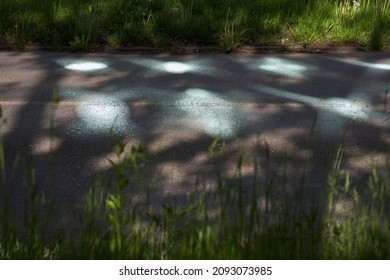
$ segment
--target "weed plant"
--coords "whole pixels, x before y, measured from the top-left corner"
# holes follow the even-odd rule
[[[388,48],[390,44],[390,0],[361,0],[357,1],[347,0],[214,0],[120,0],[115,1],[105,0],[43,0],[39,1],[27,0],[1,0],[0,5],[0,42],[7,43],[17,49],[22,49],[27,45],[36,43],[56,49],[67,47],[77,50],[86,50],[106,46],[146,46],[164,48],[173,48],[191,46],[216,46],[228,50],[235,50],[244,45],[258,46],[276,44],[288,46],[293,45],[301,45],[308,48],[318,45],[330,45],[353,44],[372,49]]]

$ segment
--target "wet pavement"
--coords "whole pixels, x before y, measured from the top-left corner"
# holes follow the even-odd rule
[[[241,54],[164,55],[84,54],[37,52],[0,52],[0,102],[5,120],[2,128],[7,166],[10,171],[17,156],[30,157],[37,170],[37,181],[40,188],[49,198],[53,197],[63,209],[74,209],[81,205],[89,186],[99,173],[111,170],[112,166],[108,159],[115,159],[115,142],[122,139],[128,142],[128,146],[143,144],[147,147],[150,159],[147,177],[154,177],[155,195],[162,200],[168,199],[182,200],[195,191],[195,182],[198,174],[205,174],[211,188],[214,169],[208,164],[207,153],[209,146],[217,136],[226,142],[225,160],[222,164],[225,178],[235,177],[238,155],[244,152],[243,178],[249,185],[253,177],[252,162],[257,143],[269,145],[271,161],[270,167],[275,176],[276,186],[287,171],[288,182],[283,182],[293,191],[301,177],[303,165],[307,174],[305,187],[308,193],[314,192],[318,194],[323,185],[331,155],[342,142],[347,152],[343,164],[357,180],[365,180],[373,164],[384,169],[390,145],[390,52],[370,53],[357,52],[333,54]],[[17,167],[14,178],[8,178],[15,209],[23,202],[22,172]],[[56,106],[52,101],[53,90],[59,88],[60,101]],[[263,159],[268,156],[263,152],[259,157]],[[51,126],[55,129],[51,139]]]

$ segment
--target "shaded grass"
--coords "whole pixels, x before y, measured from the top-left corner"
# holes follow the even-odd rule
[[[390,32],[388,27],[390,22],[390,6],[388,1],[361,0],[358,9],[350,0],[256,0],[131,0],[119,0],[115,1],[103,0],[44,0],[40,1],[24,0],[3,0],[0,4],[0,35],[3,41],[18,49],[23,49],[26,45],[37,43],[57,49],[70,46],[73,50],[86,50],[106,46],[147,46],[163,48],[173,48],[185,46],[217,46],[227,50],[235,50],[244,45],[262,46],[271,44],[292,45],[298,44],[308,48],[314,45],[354,44],[373,49],[389,48],[390,44]]]

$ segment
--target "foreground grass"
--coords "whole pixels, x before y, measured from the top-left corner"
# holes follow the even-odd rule
[[[215,46],[228,50],[235,50],[244,45],[262,46],[271,44],[288,45],[301,45],[307,48],[316,45],[330,45],[353,44],[372,49],[389,48],[390,41],[390,1],[359,0],[359,7],[349,0],[171,0],[84,0],[1,0],[0,5],[0,43],[10,44],[17,49],[22,49],[27,45],[36,43],[56,49],[70,47],[74,50],[88,50],[104,46],[145,46],[172,49],[185,46]]]
[[[389,167],[381,174],[373,167],[371,176],[361,192],[353,185],[347,171],[341,169],[343,154],[342,148],[335,154],[327,179],[323,184],[324,194],[310,208],[305,200],[302,188],[291,196],[285,192],[281,194],[275,191],[274,176],[268,168],[272,155],[266,145],[258,145],[254,151],[252,183],[250,189],[243,184],[242,172],[243,156],[238,157],[236,178],[226,179],[221,170],[216,172],[215,191],[200,177],[194,186],[198,191],[184,204],[173,201],[160,206],[152,202],[152,189],[145,182],[148,176],[143,171],[148,166],[146,147],[132,147],[130,152],[126,153],[126,144],[122,142],[117,145],[118,160],[112,162],[113,174],[99,177],[91,187],[84,201],[84,213],[80,213],[79,231],[71,232],[65,229],[56,237],[46,238],[44,233],[50,211],[43,196],[39,194],[35,179],[35,169],[27,164],[25,170],[26,193],[24,226],[20,231],[7,217],[7,196],[2,196],[2,221],[0,229],[0,259],[390,259],[390,227],[388,213],[390,193]],[[217,139],[210,145],[209,154],[211,164],[223,152],[225,144]],[[2,149],[0,149],[1,166],[3,183],[5,176]],[[260,176],[260,165],[265,172]],[[3,195],[7,189],[3,184]],[[144,197],[142,201],[134,198]]]

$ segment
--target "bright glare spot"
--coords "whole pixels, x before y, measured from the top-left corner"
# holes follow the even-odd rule
[[[322,110],[319,111],[318,121],[317,125],[318,127],[317,129],[320,136],[324,138],[329,139],[335,138],[340,136],[344,128],[345,122],[345,118],[356,120],[366,120],[375,115],[365,104],[358,102],[352,102],[351,100],[340,98],[330,98],[321,102],[321,106]]]
[[[165,62],[167,63],[163,63],[163,66],[164,70],[170,73],[177,74],[185,73],[191,71],[192,67],[186,64],[178,62]]]
[[[258,67],[262,70],[271,72],[290,77],[295,78],[301,78],[305,77],[305,73],[308,69],[307,67],[296,63],[291,62],[287,60],[278,58],[264,58],[266,59],[262,59],[261,63]]]
[[[333,59],[339,61],[353,65],[355,65],[370,68],[382,70],[390,70],[390,62],[389,64],[379,63],[372,63],[355,60],[339,58],[338,58]]]
[[[368,119],[371,111],[364,103],[360,102],[354,102],[350,100],[341,98],[335,98],[323,99],[304,95],[292,92],[281,90],[274,88],[263,86],[258,86],[256,90],[261,90],[261,92],[271,95],[296,101],[319,107],[323,109],[339,115],[345,117],[355,119]]]
[[[69,70],[77,71],[88,72],[100,70],[104,69],[108,67],[107,64],[106,64],[99,62],[76,62],[78,63],[74,63],[66,65],[65,68]]]
[[[390,70],[390,64],[378,64],[362,62],[361,65],[371,68],[373,68],[383,70]]]
[[[186,63],[175,61],[163,61],[156,59],[138,58],[136,59],[130,59],[129,61],[134,64],[140,65],[140,66],[148,68],[153,71],[160,72],[167,72],[173,74],[181,74],[191,72],[205,72],[208,68],[198,64],[200,62],[186,62]]]
[[[81,133],[86,134],[93,132],[102,133],[128,134],[134,130],[135,126],[131,121],[129,109],[126,103],[114,98],[100,97],[88,97],[78,106],[77,111],[78,115],[81,119],[81,123],[78,129]]]
[[[342,116],[353,119],[368,119],[369,117],[369,113],[370,109],[365,107],[364,104],[359,104],[346,99],[338,98],[331,98],[324,101],[323,100],[322,106],[326,109],[330,111],[334,112]]]
[[[114,106],[111,104],[106,105],[102,104],[89,104],[82,106],[79,110],[80,114],[83,118],[83,119],[86,123],[97,127],[110,126],[110,125],[114,124],[115,120],[118,115],[118,109]]]
[[[236,127],[235,122],[236,117],[234,113],[234,108],[230,102],[224,100],[205,90],[199,89],[189,89],[184,93],[184,97],[176,104],[179,108],[187,113],[197,127],[213,137],[219,136],[226,139],[233,136]]]

